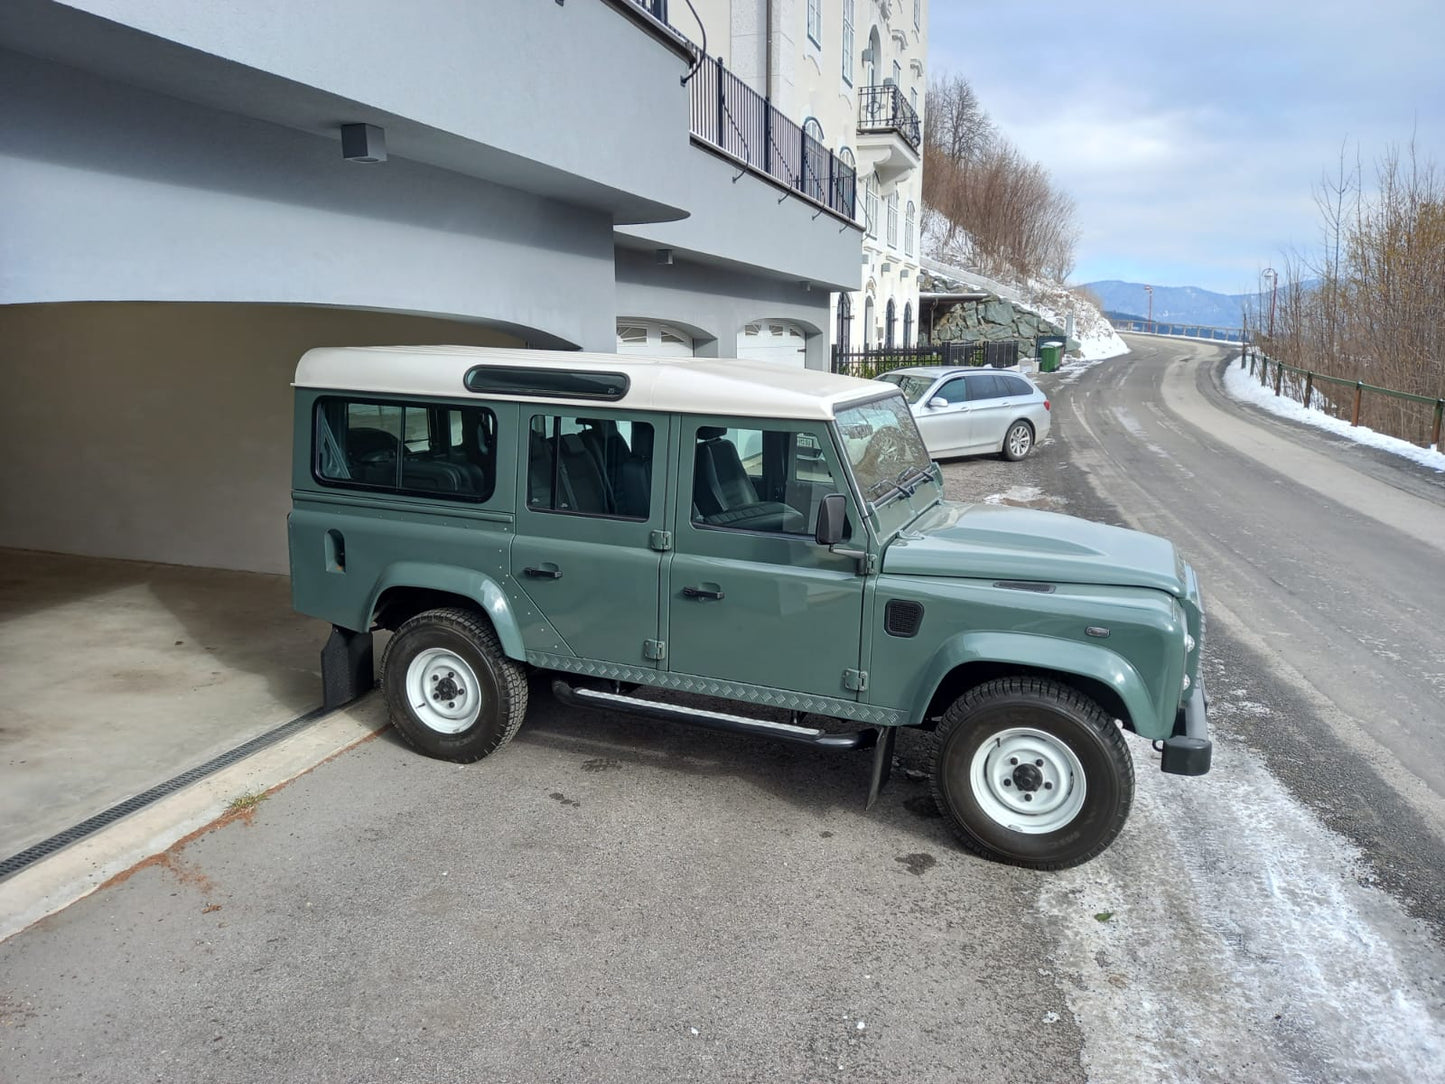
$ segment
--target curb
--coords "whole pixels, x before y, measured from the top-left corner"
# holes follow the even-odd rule
[[[266,792],[283,785],[379,733],[388,723],[381,697],[369,697],[354,705],[331,713],[305,729],[136,812],[0,882],[0,943],[99,889],[118,876],[182,840],[207,829],[225,816],[232,800],[243,794]]]

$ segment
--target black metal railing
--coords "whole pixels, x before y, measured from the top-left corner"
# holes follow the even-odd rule
[[[898,87],[892,84],[859,87],[859,116],[858,127],[860,132],[885,131],[897,131],[914,151],[918,151],[921,141],[921,125],[916,112]]]
[[[921,366],[965,366],[1006,368],[1018,364],[1020,349],[1019,341],[948,341],[931,346],[909,347],[881,347],[858,351],[844,351],[835,346],[832,351],[832,372],[870,379],[893,369]]]
[[[633,0],[634,4],[646,11],[662,23],[668,23],[668,0]]]
[[[691,92],[691,131],[696,137],[715,146],[747,165],[851,220],[855,218],[856,172],[725,67],[721,60],[707,56],[689,81]]]

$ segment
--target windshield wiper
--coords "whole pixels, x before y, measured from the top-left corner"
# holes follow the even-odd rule
[[[908,488],[909,483],[916,480],[920,482],[932,476],[931,464],[927,468],[916,465],[905,467],[892,483],[911,498],[916,489],[916,485],[912,488]]]

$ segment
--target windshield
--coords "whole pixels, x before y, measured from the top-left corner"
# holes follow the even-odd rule
[[[862,495],[867,501],[877,501],[895,492],[897,485],[918,474],[931,472],[931,460],[908,406],[900,395],[892,395],[840,410],[837,415],[837,425]]]
[[[918,403],[935,381],[934,378],[894,372],[880,375],[875,379],[897,385],[905,398],[910,403]]]

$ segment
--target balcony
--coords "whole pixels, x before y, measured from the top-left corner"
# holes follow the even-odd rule
[[[881,182],[887,184],[920,165],[921,126],[917,114],[896,85],[884,84],[859,88],[858,150],[861,165],[873,167]]]
[[[695,139],[710,144],[755,172],[761,173],[850,222],[855,218],[856,172],[815,139],[725,67],[721,60],[700,53],[699,67],[691,77],[691,132]]]

